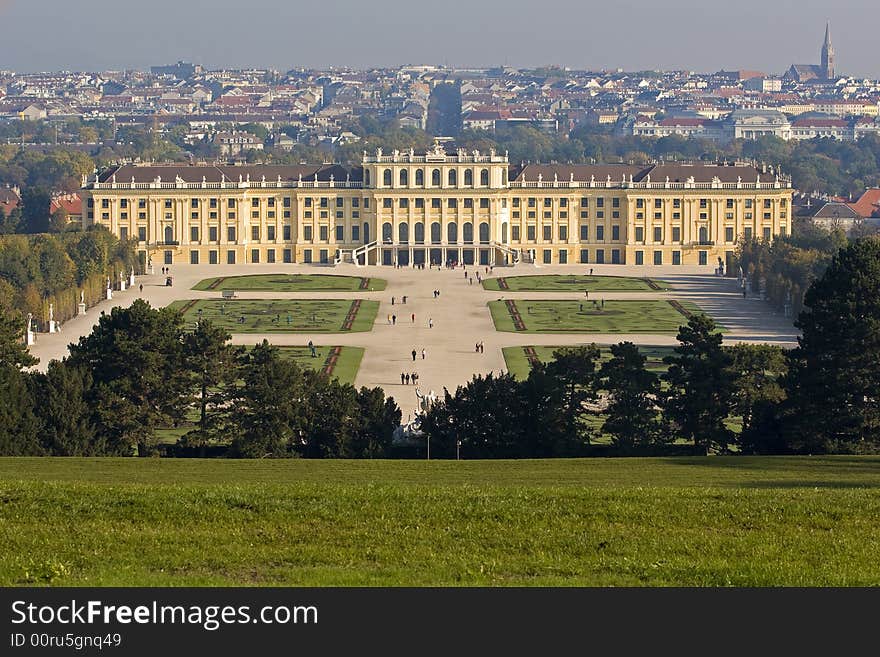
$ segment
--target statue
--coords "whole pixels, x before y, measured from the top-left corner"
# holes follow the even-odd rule
[[[84,291],[81,290],[80,295],[80,303],[82,304],[86,303],[84,301]]]

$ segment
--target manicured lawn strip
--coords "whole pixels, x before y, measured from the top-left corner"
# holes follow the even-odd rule
[[[526,332],[541,333],[677,333],[680,326],[687,324],[687,317],[666,300],[606,300],[603,308],[593,305],[593,301],[559,300],[516,300],[516,307],[526,327]],[[490,301],[489,305],[497,331],[515,331],[514,323],[505,301]],[[681,300],[680,305],[691,312],[703,312],[695,304]]]
[[[200,290],[270,291],[287,292],[310,291],[383,291],[388,283],[384,279],[366,278],[366,286],[362,285],[365,279],[360,277],[322,274],[287,274],[279,273],[211,278],[200,281],[191,289]]]
[[[364,348],[343,346],[330,378],[338,379],[341,383],[353,384],[355,378],[359,369],[364,352]],[[332,347],[328,346],[316,346],[317,357],[311,358],[309,347],[281,346],[279,350],[282,359],[293,360],[302,367],[317,370],[322,370]]]
[[[343,325],[354,302],[343,299],[331,299],[309,300],[293,299],[227,300],[201,299],[193,301],[175,301],[170,307],[184,310],[184,319],[190,326],[199,320],[198,310],[202,309],[202,317],[234,334],[261,333],[334,333],[343,332]],[[379,305],[379,301],[360,301],[360,306],[350,331],[371,331]],[[238,321],[243,315],[245,319],[244,324]],[[292,319],[288,325],[288,315]]]
[[[778,458],[711,457],[684,459],[611,459],[508,462],[178,461],[151,459],[0,459],[0,585],[130,586],[243,585],[309,586],[314,585],[525,585],[840,586],[880,584],[880,524],[880,462],[876,457]]]
[[[779,488],[801,487],[840,488],[865,487],[880,490],[880,456],[712,456],[708,457],[497,460],[414,460],[268,459],[258,460],[98,458],[57,457],[0,457],[0,484],[13,481],[70,482],[77,483],[175,485],[333,483],[343,485],[370,486],[380,484],[421,486],[428,482],[439,486],[562,487],[595,487],[642,486],[650,487]]]
[[[506,347],[502,349],[507,371],[521,380],[527,378],[531,367],[524,350],[530,348],[541,362],[547,363],[553,359],[553,352],[562,348],[571,347],[572,345],[556,346]],[[665,372],[667,368],[662,362],[662,358],[673,353],[674,347],[668,346],[645,346],[639,345],[639,349],[647,358],[646,365],[647,369],[659,373]],[[604,362],[612,357],[608,346],[600,345],[601,354],[600,362]]]
[[[503,277],[507,286],[506,290],[502,290],[497,278],[488,278],[483,281],[484,289],[494,291],[562,291],[566,292],[601,291],[631,291],[638,292],[665,291],[672,288],[667,282],[655,279],[631,277],[574,275],[564,274],[560,275],[543,275]]]

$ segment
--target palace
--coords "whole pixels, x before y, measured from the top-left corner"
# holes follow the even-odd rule
[[[791,230],[791,179],[770,168],[742,164],[564,165],[511,165],[506,154],[448,151],[438,143],[426,152],[365,153],[360,167],[323,166],[116,166],[83,181],[83,225],[103,225],[122,239],[137,239],[140,255],[166,264],[339,263],[402,265],[450,262],[485,265],[510,264],[519,261],[553,264],[707,265],[730,260],[740,237],[770,240]]]

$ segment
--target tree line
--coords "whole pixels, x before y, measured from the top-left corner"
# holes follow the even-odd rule
[[[203,320],[192,330],[185,330],[181,313],[167,308],[155,309],[140,299],[127,308],[116,307],[108,314],[102,314],[94,331],[70,346],[68,358],[50,363],[45,374],[21,370],[36,363],[20,342],[20,326],[5,314],[0,319],[0,455],[114,456],[153,455],[159,451],[158,429],[191,424],[192,428],[179,439],[176,454],[191,456],[218,454],[234,457],[374,458],[390,455],[393,431],[400,423],[401,413],[393,398],[386,398],[381,388],[357,389],[282,359],[277,348],[264,341],[250,349],[229,345],[230,335]]]
[[[132,269],[140,274],[142,265],[137,257],[133,242],[120,240],[101,226],[82,231],[73,231],[57,234],[23,235],[0,235],[0,309],[21,320],[30,312],[39,326],[47,324],[49,303],[53,305],[56,321],[64,321],[76,315],[81,290],[84,295],[86,305],[90,306],[103,299],[108,276],[114,284],[120,273],[127,277]]]
[[[604,433],[612,443],[602,454],[663,454],[674,441],[686,441],[701,453],[794,454],[875,453],[880,451],[880,250],[878,238],[855,240],[832,257],[824,273],[809,286],[796,326],[803,331],[797,347],[787,351],[775,346],[744,344],[725,346],[710,317],[695,314],[678,334],[679,345],[664,360],[668,371],[659,375],[646,369],[645,356],[628,341],[611,347],[612,358],[599,366],[599,349],[594,345],[557,351],[552,362],[534,367],[524,382],[507,374],[478,376],[452,394],[448,390],[422,422],[433,453],[454,459],[457,451],[469,458],[509,458],[595,455],[595,439]]]
[[[759,239],[741,240],[737,247],[736,260],[745,278],[751,281],[755,293],[763,291],[768,302],[781,312],[789,305],[792,316],[797,316],[803,308],[804,296],[812,283],[823,274],[834,256],[849,241],[841,229],[837,228],[829,230],[813,224],[811,220],[795,220],[790,235],[776,236],[772,242]],[[850,236],[855,239],[859,237],[858,231],[854,229]]]

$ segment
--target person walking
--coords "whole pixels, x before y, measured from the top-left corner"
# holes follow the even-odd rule
[[[387,318],[389,326],[390,324],[391,326],[391,314],[388,314]]]
[[[590,276],[594,275],[593,274],[593,268],[590,268]]]
[[[395,297],[392,296],[391,300],[391,304],[394,305],[395,305]]]
[[[402,386],[405,382],[405,375],[406,374],[402,373],[400,375],[401,381]]]
[[[415,362],[416,361],[417,353],[416,349],[414,348],[411,353],[413,362]]]
[[[413,372],[415,373],[412,373],[411,377],[413,384],[413,385],[417,385],[419,377],[418,374],[418,373]]]
[[[422,348],[421,352],[422,360],[425,360],[426,358],[426,349],[424,348]]]
[[[143,284],[140,284],[139,286],[139,290],[142,295],[143,289]]]
[[[396,325],[396,315],[392,315],[392,325]]]
[[[405,304],[407,303],[407,297],[405,294],[402,298],[402,303]]]
[[[415,321],[415,316],[414,312],[411,316],[412,322],[414,325]]]
[[[429,317],[428,324],[429,329],[433,328],[433,319]]]
[[[410,375],[411,374],[407,373],[405,375],[405,384],[408,385],[409,385],[410,381]]]

